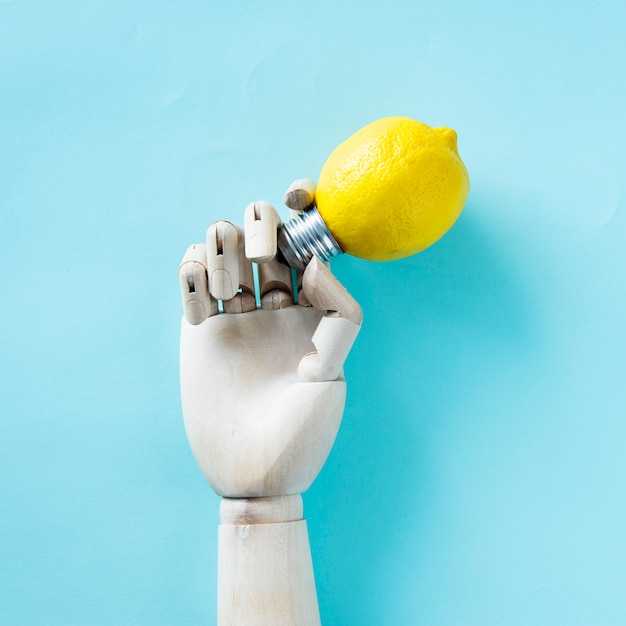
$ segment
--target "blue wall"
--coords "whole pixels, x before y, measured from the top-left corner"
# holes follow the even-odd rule
[[[176,269],[188,244],[202,239],[209,222],[221,217],[239,221],[248,201],[265,198],[279,207],[285,187],[298,176],[316,177],[331,149],[364,124],[397,113],[455,128],[472,183],[468,204],[456,227],[435,246],[414,258],[381,265],[343,257],[332,268],[365,309],[365,326],[346,367],[350,393],[342,430],[326,467],[305,499],[325,626],[622,625],[626,622],[626,276],[624,4],[620,2],[394,1],[376,4],[319,2],[306,7],[289,2],[6,1],[0,1],[0,197],[1,216],[0,623],[10,625],[213,624],[219,500],[204,483],[185,440],[178,395],[178,329],[181,314]]]

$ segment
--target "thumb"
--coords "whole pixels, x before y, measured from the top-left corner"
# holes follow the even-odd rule
[[[362,312],[358,304],[324,264],[315,257],[309,262],[303,276],[303,292],[309,302],[317,309],[327,312],[321,320],[312,338],[316,351],[305,356],[301,359],[298,370],[300,379],[307,382],[333,381],[338,379],[341,375],[344,362],[361,328]]]

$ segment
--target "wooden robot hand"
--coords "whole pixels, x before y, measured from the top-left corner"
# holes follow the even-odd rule
[[[218,625],[301,626],[320,624],[300,493],[309,487],[321,469],[331,449],[342,418],[346,391],[342,367],[361,326],[361,308],[321,262],[314,258],[301,276],[292,276],[292,269],[276,260],[276,233],[281,221],[273,207],[265,202],[254,202],[245,210],[244,229],[223,220],[209,226],[206,243],[191,245],[178,269],[185,313],[181,330],[181,393],[185,426],[192,451],[208,483],[222,497],[219,543]],[[297,210],[315,198],[312,181],[295,181],[286,195],[286,204]],[[261,308],[257,308],[252,261],[258,264],[258,292]],[[302,287],[294,297],[294,285]]]

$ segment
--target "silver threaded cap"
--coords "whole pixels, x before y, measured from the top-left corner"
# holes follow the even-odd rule
[[[303,271],[314,256],[325,262],[343,253],[339,245],[332,235],[315,206],[313,206],[283,225],[278,232],[278,247],[287,263],[293,268]]]

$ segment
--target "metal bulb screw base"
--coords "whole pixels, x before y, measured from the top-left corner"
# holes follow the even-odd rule
[[[295,269],[303,271],[314,256],[325,262],[343,253],[339,245],[332,235],[315,206],[313,206],[283,225],[278,232],[278,247],[286,263]]]

